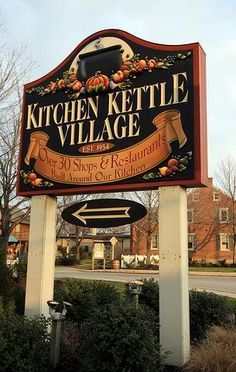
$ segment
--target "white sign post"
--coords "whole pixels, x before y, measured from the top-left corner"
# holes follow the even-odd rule
[[[114,259],[114,255],[115,257],[114,252],[115,254],[114,250],[116,243],[117,245],[118,240],[113,236],[110,240],[110,241],[112,245],[112,262]]]
[[[28,262],[25,307],[25,315],[30,316],[37,314],[49,315],[47,301],[53,299],[54,276],[55,264],[56,229],[56,213],[57,207],[56,198],[44,195],[42,196],[33,196],[31,200],[31,211],[30,230],[29,243]]]
[[[167,361],[168,365],[181,366],[189,360],[190,350],[189,310],[188,266],[187,231],[187,200],[186,189],[179,186],[163,187],[159,189],[159,224],[160,260],[159,265],[160,295],[160,342],[163,349],[171,352]]]

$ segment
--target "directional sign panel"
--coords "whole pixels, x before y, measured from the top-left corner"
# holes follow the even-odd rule
[[[81,226],[86,227],[110,227],[119,226],[132,223],[144,217],[147,213],[146,208],[142,205],[136,202],[128,200],[114,199],[100,199],[96,200],[90,200],[74,204],[66,208],[62,213],[62,218],[66,221],[72,224]]]

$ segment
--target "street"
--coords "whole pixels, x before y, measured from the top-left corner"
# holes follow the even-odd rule
[[[159,275],[151,273],[132,273],[116,272],[100,271],[96,271],[78,270],[77,268],[69,267],[56,267],[55,272],[55,278],[72,278],[92,280],[101,280],[114,281],[127,282],[138,279],[150,278],[159,279]],[[211,276],[189,275],[189,289],[195,289],[211,291],[219,294],[226,295],[236,298],[236,277]]]

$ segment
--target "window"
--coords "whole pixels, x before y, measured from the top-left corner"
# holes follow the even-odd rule
[[[225,251],[229,250],[229,235],[225,233],[221,233],[219,234],[220,242],[220,249],[221,251]]]
[[[193,223],[194,221],[194,209],[189,209],[187,212],[187,219],[188,223]]]
[[[218,192],[213,192],[213,201],[219,201],[220,199],[220,193]]]
[[[199,201],[200,198],[198,193],[193,193],[192,197],[192,201],[194,202]]]
[[[151,249],[158,249],[158,236],[156,235],[151,235]]]
[[[196,235],[194,234],[188,234],[188,250],[194,250],[196,247]]]
[[[219,221],[222,223],[227,222],[229,221],[229,217],[228,208],[220,208],[219,211]]]

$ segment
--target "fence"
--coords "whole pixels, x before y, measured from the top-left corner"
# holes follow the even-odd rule
[[[123,255],[122,253],[121,258],[121,268],[127,268],[128,265],[132,265],[130,266],[136,267],[140,266],[144,264],[145,265],[147,261],[147,255]],[[154,265],[158,265],[159,261],[159,255],[151,255],[150,258],[150,264]]]

